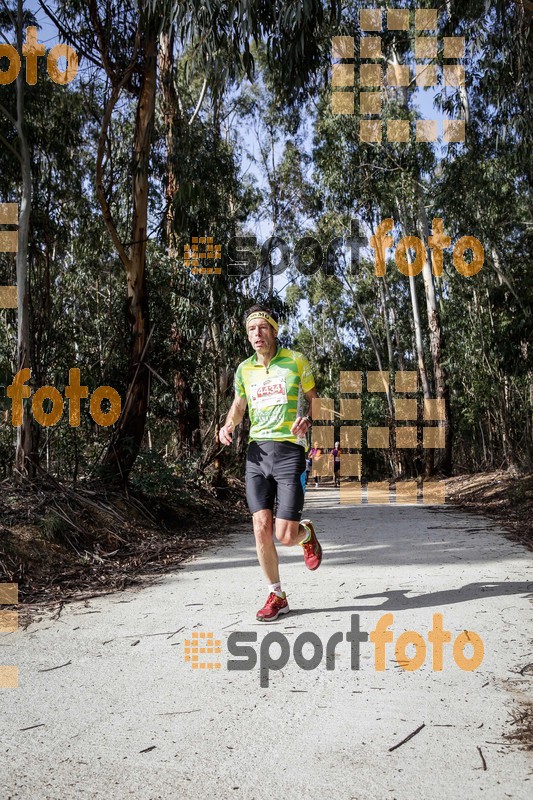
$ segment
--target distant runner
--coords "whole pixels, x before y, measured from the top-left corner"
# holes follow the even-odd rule
[[[322,456],[322,450],[318,447],[318,443],[316,441],[310,451],[311,460],[312,464],[312,475],[315,481],[314,485],[316,489],[319,485],[320,471],[320,464]]]
[[[305,435],[312,425],[311,416],[296,416],[300,389],[309,403],[318,396],[308,360],[301,353],[280,347],[276,337],[279,325],[275,314],[263,305],[253,305],[245,314],[245,322],[249,341],[255,351],[254,355],[239,364],[235,377],[235,397],[219,435],[222,445],[231,445],[233,430],[242,420],[248,404],[251,425],[246,466],[246,491],[249,510],[252,514],[258,559],[268,583],[269,594],[265,606],[256,613],[258,621],[271,621],[290,610],[285,593],[281,588],[277,553],[273,538],[273,521],[274,505],[277,500],[275,535],[279,542],[287,546],[302,545],[306,568],[316,570],[320,565],[323,555],[313,525],[309,519],[300,521],[304,503],[306,469],[305,452]]]
[[[306,487],[307,485],[309,480],[310,472],[312,467],[312,463],[311,448],[307,451],[305,462],[306,476],[305,481]]]
[[[335,446],[332,452],[333,462],[334,483],[335,487],[340,487],[340,457],[341,451],[340,446],[340,442],[335,442]]]

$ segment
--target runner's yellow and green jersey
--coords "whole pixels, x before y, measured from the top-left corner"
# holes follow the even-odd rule
[[[251,423],[249,441],[270,440],[295,442],[305,447],[305,439],[298,438],[289,431],[296,420],[300,387],[305,394],[315,386],[309,362],[301,353],[279,347],[267,368],[258,362],[256,353],[238,365],[235,377],[235,392],[240,397],[246,397]]]

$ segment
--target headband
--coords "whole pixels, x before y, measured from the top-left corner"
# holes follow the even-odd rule
[[[262,311],[256,311],[249,315],[246,320],[246,327],[248,331],[248,324],[251,320],[258,319],[265,319],[274,329],[277,334],[279,327],[278,323],[266,312]]]

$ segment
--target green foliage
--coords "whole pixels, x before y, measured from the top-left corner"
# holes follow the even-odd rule
[[[276,281],[263,253],[262,270],[243,280],[229,275],[224,259],[222,276],[192,274],[183,264],[183,249],[193,236],[213,236],[226,257],[228,239],[238,234],[256,233],[260,244],[271,233],[284,238],[292,250],[303,235],[312,235],[324,246],[337,236],[346,245],[352,217],[370,234],[381,219],[393,216],[395,243],[405,232],[399,228],[401,211],[409,233],[420,236],[420,202],[429,219],[442,217],[453,242],[465,234],[479,237],[486,253],[483,271],[472,279],[459,276],[447,251],[443,276],[435,282],[445,346],[440,360],[447,371],[457,464],[468,467],[532,461],[531,387],[533,371],[533,289],[531,223],[531,61],[525,57],[531,44],[531,25],[519,4],[451,1],[441,16],[441,35],[464,35],[473,57],[466,88],[469,116],[466,143],[439,149],[430,144],[363,143],[356,137],[359,86],[355,85],[356,116],[334,116],[330,110],[330,35],[358,35],[359,2],[335,2],[271,3],[153,0],[139,4],[139,13],[123,0],[103,0],[98,7],[117,82],[123,77],[134,54],[136,26],[155,25],[173,41],[172,83],[176,103],[167,110],[159,83],[150,162],[148,239],[145,273],[151,329],[147,360],[150,370],[150,400],[143,448],[130,478],[134,487],[148,494],[179,495],[189,480],[219,479],[226,458],[214,436],[233,395],[233,370],[249,351],[242,324],[243,309],[261,297],[281,313],[283,324],[280,339],[309,355],[322,396],[337,398],[339,371],[377,369],[378,354],[385,370],[416,369],[411,294],[390,252],[385,279],[374,277],[373,250],[363,248],[359,267],[351,274],[346,249],[339,245],[333,275],[297,272],[294,264]],[[59,19],[82,52],[84,66],[74,84],[62,88],[50,82],[42,59],[37,87],[26,87],[24,121],[31,153],[33,193],[29,258],[31,293],[32,389],[49,383],[63,392],[70,368],[77,367],[91,394],[100,384],[114,386],[124,401],[135,364],[130,363],[124,272],[105,227],[95,185],[96,154],[110,85],[96,58],[99,38],[87,2],[63,0],[57,4]],[[135,103],[145,66],[139,57],[114,110],[105,159],[105,193],[120,240],[128,249],[131,232]],[[40,460],[54,474],[77,481],[99,474],[98,464],[113,431],[96,427],[83,400],[80,427],[69,427],[67,403],[61,424],[39,433]],[[17,318],[14,310],[0,310],[0,371],[9,384],[16,366]],[[21,175],[17,160],[5,145],[0,151],[0,202],[18,201]],[[412,102],[391,91],[385,96],[384,117],[415,120],[420,114]],[[415,281],[430,388],[434,389],[424,288],[420,276]],[[8,475],[15,434],[5,414],[0,432],[0,471]],[[410,41],[406,32],[383,33],[385,57],[407,58]],[[363,427],[382,423],[389,413],[383,398],[366,397]],[[437,89],[437,104],[453,117],[464,113],[464,96]],[[13,255],[0,253],[0,283],[15,283]],[[9,115],[16,115],[15,84],[2,87],[2,104]],[[61,521],[54,515],[42,522],[45,535],[61,534]],[[17,133],[3,111],[6,144],[17,149]],[[388,455],[367,454],[377,475]],[[175,193],[167,205],[170,174],[175,180]],[[2,30],[11,38],[10,22],[1,17]],[[408,1],[406,7],[434,4]]]
[[[184,479],[176,474],[176,469],[164,461],[157,452],[141,452],[137,458],[134,469],[130,477],[131,487],[146,495],[153,497],[167,498],[176,501],[183,495]]]
[[[51,511],[40,518],[38,525],[40,531],[41,537],[47,541],[58,543],[65,543],[65,535],[68,534],[69,529],[63,518],[53,511]]]

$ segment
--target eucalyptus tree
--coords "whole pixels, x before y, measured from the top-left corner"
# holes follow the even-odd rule
[[[454,116],[460,103],[468,117],[466,146],[454,145],[442,161],[440,177],[434,183],[433,197],[440,214],[446,216],[452,237],[462,229],[480,240],[484,246],[485,264],[475,281],[452,281],[450,288],[450,309],[460,305],[469,311],[465,317],[445,313],[454,340],[450,354],[457,378],[454,390],[457,404],[467,394],[472,409],[455,417],[467,440],[484,453],[485,462],[510,467],[530,463],[533,453],[531,414],[533,407],[533,366],[531,350],[533,290],[531,270],[532,179],[531,170],[531,148],[533,144],[533,128],[530,115],[533,68],[527,54],[531,47],[533,32],[533,16],[526,4],[496,2],[487,8],[480,2],[459,3],[451,2],[449,8],[454,34],[468,36],[471,70],[467,69],[466,84],[460,96],[441,93],[436,100],[444,110]],[[465,365],[457,358],[457,338],[470,343],[464,350]],[[476,342],[478,358],[472,360],[472,340]],[[465,388],[473,383],[476,387],[475,396]],[[470,431],[464,431],[465,418],[471,421]]]
[[[31,369],[30,308],[28,254],[32,197],[31,153],[27,136],[25,112],[25,102],[28,89],[23,71],[19,69],[15,83],[15,96],[12,111],[1,105],[0,109],[7,125],[15,131],[17,140],[11,141],[3,135],[1,141],[9,153],[18,162],[20,170],[20,196],[18,220],[18,241],[16,259],[18,328],[17,335],[17,371]],[[34,465],[37,460],[37,433],[27,405],[23,408],[22,423],[17,429],[17,439],[15,461],[14,465],[17,476],[22,477],[26,476],[33,477],[35,472]],[[10,7],[6,0],[2,0],[3,14],[2,27],[11,31],[15,35],[18,53],[22,53],[24,34],[24,24],[36,22],[26,11],[23,0],[17,0],[16,5]]]
[[[49,78],[44,59],[38,59],[35,83],[26,83],[24,67],[14,83],[3,86],[0,111],[6,118],[2,136],[5,141],[0,153],[1,170],[0,189],[2,199],[17,200],[20,206],[17,259],[18,307],[16,311],[5,310],[2,315],[6,321],[5,336],[0,347],[2,360],[11,373],[24,368],[31,369],[30,385],[34,388],[66,378],[72,361],[73,329],[68,326],[66,309],[72,307],[72,297],[63,294],[60,287],[63,276],[74,261],[72,243],[80,226],[80,218],[94,216],[94,208],[83,191],[86,178],[87,143],[91,141],[90,122],[94,108],[90,93],[82,95],[77,85],[58,85]],[[34,422],[29,403],[25,406],[21,428],[17,428],[17,443],[14,466],[15,477],[26,475],[33,477],[43,449],[41,427]],[[5,38],[14,33],[20,49],[22,45],[24,27],[35,24],[35,17],[19,3],[14,9],[4,6],[2,26]],[[52,439],[47,429],[46,443]]]
[[[209,91],[216,100],[234,80],[245,74],[251,78],[254,70],[253,45],[263,41],[280,90],[288,95],[303,91],[309,76],[320,64],[319,33],[328,15],[337,13],[337,2],[327,4],[316,0],[287,7],[285,3],[258,4],[243,2],[170,2],[166,0],[139,0],[136,10],[121,0],[89,1],[88,7],[77,0],[60,0],[58,21],[81,45],[85,53],[97,53],[102,69],[97,77],[108,85],[107,101],[102,112],[96,171],[96,187],[104,220],[116,251],[126,271],[128,329],[131,341],[129,381],[122,413],[104,462],[110,475],[125,480],[138,454],[144,432],[148,401],[149,369],[147,363],[150,339],[146,269],[149,206],[151,195],[150,168],[153,156],[153,138],[158,80],[158,59],[165,78],[167,121],[173,118],[168,109],[175,101],[169,82],[174,62],[186,57],[186,78],[193,78],[199,71],[205,84],[198,101]],[[124,97],[129,103],[134,124],[131,138],[130,197],[115,197],[113,190],[113,151],[116,140],[116,112]],[[173,221],[179,219],[190,196],[185,183],[174,186],[167,172],[167,234],[172,234]],[[129,209],[129,230],[116,224],[116,207],[125,202]],[[166,140],[173,159],[183,155],[170,146],[171,130]]]

